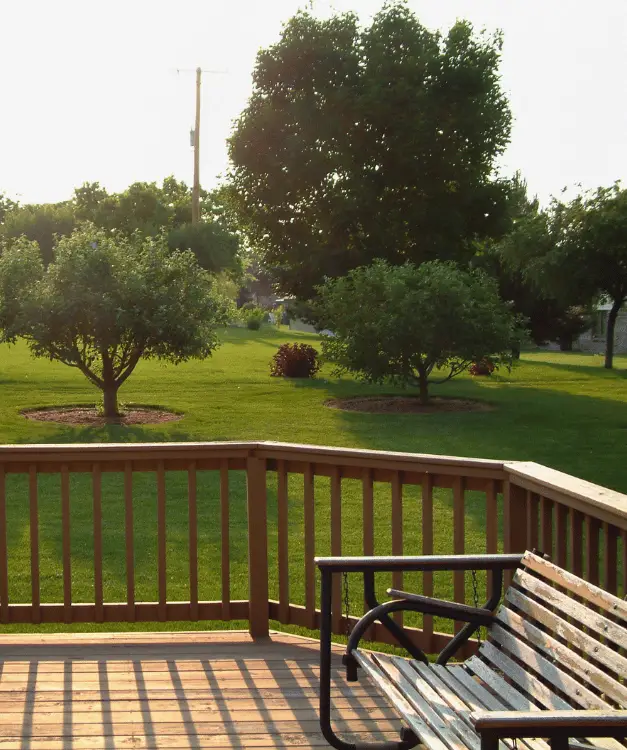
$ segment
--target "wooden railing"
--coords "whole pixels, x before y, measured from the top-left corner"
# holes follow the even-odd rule
[[[317,629],[319,616],[314,555],[515,552],[537,547],[565,567],[621,596],[627,594],[627,497],[536,464],[261,442],[148,444],[22,445],[0,447],[0,624],[248,620],[252,635],[265,636],[271,621]],[[480,597],[486,581],[456,572],[448,579],[413,575],[380,582],[379,591],[391,583],[463,602]],[[438,651],[450,637],[432,617],[402,619],[400,612],[396,619],[425,651]],[[348,582],[349,612],[345,611],[345,593],[338,578],[333,591],[334,631],[340,635],[364,608],[358,581]],[[387,642],[388,632],[376,625],[369,637]]]

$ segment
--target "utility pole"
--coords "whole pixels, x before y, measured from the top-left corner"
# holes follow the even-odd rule
[[[194,136],[194,171],[192,201],[192,223],[195,224],[200,221],[200,187],[199,164],[200,121],[201,95],[201,81],[202,71],[199,66],[196,70],[196,106]]]

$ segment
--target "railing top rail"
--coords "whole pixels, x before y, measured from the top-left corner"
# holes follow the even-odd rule
[[[505,464],[505,469],[509,476],[518,483],[549,498],[589,513],[594,510],[608,516],[608,520],[617,521],[622,521],[621,526],[627,529],[627,495],[534,462],[512,462]]]
[[[131,443],[44,444],[0,445],[0,462],[67,461],[83,461],[87,462],[117,460],[122,456],[128,460],[140,458],[187,457],[194,454],[206,456],[216,455],[253,456],[268,459],[282,458],[286,459],[330,462],[371,461],[403,463],[412,464],[428,464],[432,467],[445,466],[503,471],[503,462],[495,460],[424,454],[335,447],[265,441],[224,441],[218,442]]]

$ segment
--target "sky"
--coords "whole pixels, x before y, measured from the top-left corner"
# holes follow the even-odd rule
[[[171,0],[55,0],[0,0],[0,190],[23,202],[45,202],[69,199],[74,187],[93,180],[116,192],[136,181],[158,181],[170,174],[191,183],[193,165],[189,131],[194,119],[195,67],[219,72],[203,74],[201,139],[201,183],[212,188],[229,165],[225,140],[251,92],[251,75],[258,49],[277,41],[283,24],[299,7],[312,5],[318,15],[354,10],[365,24],[380,7],[380,0]],[[470,20],[477,29],[503,30],[502,84],[509,97],[515,120],[511,143],[499,166],[504,175],[520,169],[531,190],[544,203],[565,188],[586,189],[627,179],[627,0],[408,0],[424,25],[446,31],[459,17]]]

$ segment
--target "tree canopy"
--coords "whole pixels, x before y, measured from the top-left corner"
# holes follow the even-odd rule
[[[618,314],[627,297],[627,191],[617,184],[580,195],[567,203],[554,199],[548,208],[517,223],[513,232],[503,240],[503,253],[508,263],[519,270],[523,277],[545,292],[568,304],[588,305],[601,299],[609,299],[612,305],[608,317],[605,366],[612,369],[613,363],[615,325]]]
[[[473,363],[489,357],[496,363],[511,363],[511,352],[520,338],[520,323],[499,296],[496,282],[478,270],[464,271],[451,262],[430,261],[417,266],[409,263],[393,267],[382,260],[354,270],[344,277],[329,281],[319,289],[318,305],[322,320],[335,334],[323,338],[323,353],[341,371],[351,371],[372,382],[392,381],[406,386],[419,386],[422,401],[427,402],[430,384],[444,382],[461,373]]]
[[[22,238],[4,250],[0,258],[0,340],[13,341],[18,337],[26,338],[34,356],[53,359],[80,370],[103,394],[105,415],[112,418],[118,414],[117,392],[141,359],[156,358],[177,364],[192,358],[207,358],[218,345],[218,328],[227,322],[227,303],[215,290],[211,276],[200,268],[192,251],[171,251],[164,236],[146,237],[137,232],[129,236],[84,224],[67,237],[59,238],[54,249],[54,260],[45,268],[37,244]]]
[[[470,260],[475,239],[502,234],[506,197],[506,186],[494,177],[495,158],[504,150],[510,134],[510,112],[499,82],[500,37],[474,33],[468,22],[457,22],[444,37],[425,28],[403,2],[395,2],[385,5],[368,28],[361,28],[355,15],[349,13],[322,20],[301,11],[286,24],[279,42],[259,53],[254,74],[254,91],[230,138],[230,205],[249,240],[275,275],[282,291],[307,299],[325,277],[337,277],[380,256],[395,264],[441,259]]]
[[[0,211],[0,238],[10,241],[23,235],[39,244],[46,265],[52,260],[56,236],[68,236],[81,222],[89,222],[102,229],[120,232],[128,236],[137,231],[148,237],[167,232],[172,249],[191,249],[196,255],[202,267],[212,272],[228,271],[232,273],[242,273],[238,237],[228,226],[219,194],[201,191],[201,224],[191,225],[191,189],[183,182],[167,176],[161,184],[141,182],[135,183],[120,193],[109,193],[97,183],[87,183],[76,189],[71,200],[62,203],[37,205],[31,204],[7,206],[3,218]]]

